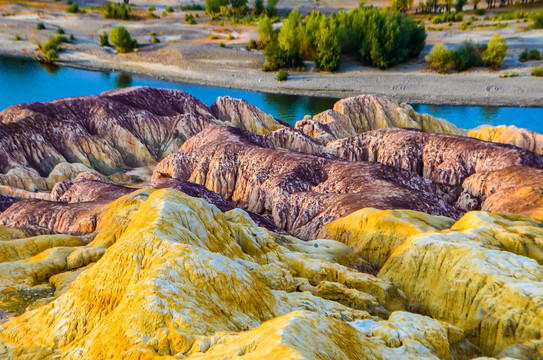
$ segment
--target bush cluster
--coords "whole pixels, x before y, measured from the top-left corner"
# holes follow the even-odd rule
[[[180,7],[181,10],[186,11],[199,11],[204,10],[204,7],[202,5],[198,4],[193,4],[189,5],[185,5]]]
[[[465,42],[455,50],[446,48],[443,44],[439,44],[433,47],[426,59],[432,68],[441,73],[446,73],[452,69],[459,71],[464,71],[473,67],[486,66],[491,66],[497,69],[500,68],[502,62],[505,56],[507,49],[507,43],[496,33],[488,44],[475,44],[470,40]]]
[[[325,71],[333,71],[338,68],[342,54],[350,54],[358,58],[365,64],[376,67],[385,68],[404,62],[419,55],[424,46],[426,35],[424,28],[411,19],[399,13],[385,9],[381,10],[375,7],[366,7],[362,6],[349,12],[341,11],[328,17],[319,12],[313,12],[303,18],[295,8],[289,15],[278,32],[273,30],[271,20],[266,16],[260,19],[258,30],[261,44],[264,48],[264,54],[267,60],[264,70],[274,70],[280,68],[297,68],[303,66],[303,60],[314,60],[318,68]]]
[[[288,79],[288,74],[287,72],[283,70],[279,70],[276,77],[276,80],[280,82],[285,81]]]
[[[531,27],[535,29],[543,29],[543,11],[536,11],[538,12],[533,12],[530,14],[530,18],[533,22],[532,26]]]
[[[104,10],[104,19],[114,19],[129,20],[131,15],[131,10],[129,5],[122,3],[124,4],[110,2],[105,5]]]
[[[57,51],[60,51],[59,46],[63,43],[69,41],[64,35],[57,34],[50,37],[47,42],[39,45],[39,47],[47,61],[51,61],[59,58],[58,57]]]
[[[532,76],[539,77],[543,77],[543,67],[538,67],[533,69],[532,68],[531,74]]]
[[[185,16],[184,21],[189,24],[192,25],[196,24],[196,21],[193,15],[191,14],[185,14]]]
[[[110,46],[109,40],[109,36],[107,32],[104,31],[100,36],[99,34],[99,38],[100,46],[103,47]]]
[[[122,26],[117,26],[112,29],[110,36],[110,41],[112,45],[116,47],[118,53],[128,53],[133,51],[134,49],[139,47],[137,40],[132,38],[128,30]]]
[[[542,55],[541,54],[537,49],[534,49],[530,50],[526,49],[520,54],[519,59],[520,62],[525,62],[531,60],[540,60],[542,59]]]
[[[461,12],[454,13],[448,12],[446,12],[441,15],[435,16],[429,21],[433,24],[447,23],[452,22],[461,22],[463,19],[464,14]]]
[[[69,13],[79,13],[80,11],[79,7],[77,3],[73,3],[67,8],[66,12]]]

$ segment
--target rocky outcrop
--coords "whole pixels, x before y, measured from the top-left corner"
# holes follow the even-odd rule
[[[363,209],[328,225],[321,233],[332,239],[337,239],[349,245],[360,255],[383,265],[378,277],[391,280],[405,292],[410,302],[408,308],[455,325],[464,330],[469,338],[487,354],[500,357],[517,355],[520,360],[543,357],[542,349],[538,344],[541,334],[543,295],[541,291],[543,280],[543,224],[525,216],[469,212],[455,223],[449,219],[405,210],[383,211],[372,209]]]
[[[330,223],[321,230],[317,237],[336,240],[347,245],[369,262],[378,266],[382,267],[396,248],[402,245],[406,239],[410,236],[426,232],[448,229],[454,224],[454,220],[450,218],[430,215],[420,212],[408,210],[381,210],[373,208],[364,208]]]
[[[237,129],[216,127],[203,131],[185,143],[178,152],[170,156],[157,165],[152,179],[174,178],[198,183],[219,194],[236,205],[257,213],[270,215],[277,226],[291,233],[306,239],[313,238],[321,227],[331,221],[365,207],[413,209],[439,215],[458,217],[462,212],[442,200],[442,189],[430,181],[407,171],[374,163],[337,161],[323,157],[276,150],[268,147],[263,139]]]
[[[166,155],[174,151],[186,140],[208,126],[219,123],[210,112],[208,107],[187,93],[177,90],[137,87],[106,92],[101,95],[61,99],[43,103],[31,103],[13,106],[0,113],[0,146],[3,150],[0,159],[0,169],[6,178],[11,170],[19,168],[36,170],[39,177],[47,177],[53,172],[52,182],[57,177],[52,170],[61,163],[81,163],[104,174],[109,175],[121,169],[129,169],[156,163]],[[19,184],[14,180],[0,178],[3,184],[29,189],[31,184]],[[39,188],[43,188],[44,184],[32,181]],[[85,168],[76,171],[87,171]]]
[[[340,265],[291,251],[278,244],[281,236],[257,227],[245,212],[236,209],[223,213],[203,200],[191,197],[172,189],[142,191],[140,203],[133,203],[133,193],[121,198],[111,205],[124,220],[115,219],[105,230],[118,235],[103,256],[79,272],[66,290],[55,299],[1,325],[0,352],[4,358],[37,358],[52,357],[89,359],[118,357],[129,358],[152,358],[225,359],[240,357],[314,358],[326,354],[351,359],[367,358],[386,359],[468,359],[481,353],[465,337],[461,330],[446,323],[403,311],[405,298],[390,282],[357,272]],[[78,252],[55,248],[57,253]],[[88,253],[93,248],[92,244],[84,248]],[[71,279],[70,275],[56,278]]]
[[[388,98],[375,95],[360,95],[360,96],[343,99],[334,104],[333,111],[328,110],[314,117],[312,120],[327,125],[332,135],[339,138],[371,130],[401,127],[419,129],[426,132],[464,135],[464,131],[459,129],[448,121],[425,114],[419,114],[414,111],[412,107],[406,104],[399,104],[394,100]]]
[[[468,136],[488,141],[510,144],[520,147],[539,154],[543,154],[543,135],[526,129],[518,128],[515,126],[509,126],[502,125],[498,126],[492,127],[489,126],[471,130],[469,130]]]
[[[515,166],[499,170],[476,173],[465,180],[462,186],[462,192],[460,199],[468,199],[483,210],[492,212],[522,214],[539,219],[543,219],[543,170],[529,167],[523,167]]]
[[[371,161],[405,169],[418,174],[438,183],[443,183],[455,186],[463,183],[464,179],[475,173],[499,170],[514,166],[523,166],[543,168],[543,157],[528,151],[513,146],[482,141],[466,137],[440,134],[431,134],[416,130],[400,129],[384,129],[382,130],[370,131],[330,143],[326,147],[324,151],[338,157],[351,161]]]
[[[265,113],[253,105],[242,99],[231,98],[229,95],[224,97],[218,97],[216,101],[211,107],[210,109],[212,113],[216,118],[231,124],[237,127],[259,135],[264,135],[268,133],[285,127],[289,127],[290,126],[278,120],[273,118],[273,116]]]

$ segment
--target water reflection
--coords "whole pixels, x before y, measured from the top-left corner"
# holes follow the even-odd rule
[[[51,63],[40,63],[40,65],[48,74],[53,75],[57,74],[61,69],[61,67],[55,64]]]
[[[123,88],[132,86],[132,77],[130,74],[124,73],[123,72],[119,74],[118,75],[115,80],[115,87],[118,88]]]
[[[500,117],[500,109],[496,107],[483,107],[481,110],[481,114],[482,116],[485,120],[485,122],[491,125],[499,125],[498,122],[500,121],[498,121]]]

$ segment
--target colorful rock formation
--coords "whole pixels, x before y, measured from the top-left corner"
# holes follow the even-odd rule
[[[540,154],[540,135],[512,128],[477,129],[467,133],[440,119],[415,113],[410,106],[376,96],[362,96],[341,100],[332,109],[289,126],[242,100],[222,97],[210,108],[186,93],[177,90],[130,88],[93,96],[14,106],[0,113],[0,221],[0,359],[264,359],[471,359],[483,356],[532,360],[543,357],[543,222],[543,158]]]

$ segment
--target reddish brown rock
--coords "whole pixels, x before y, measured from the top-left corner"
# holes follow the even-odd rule
[[[448,184],[454,186],[461,185],[464,179],[475,173],[498,170],[514,166],[527,166],[543,168],[543,156],[509,145],[487,142],[467,137],[451,135],[426,133],[421,131],[404,129],[382,129],[358,134],[354,136],[329,143],[326,147],[325,152],[350,161],[371,161],[405,169],[425,177],[435,182]]]
[[[187,93],[177,90],[137,87],[106,92],[95,96],[60,99],[43,103],[31,103],[13,106],[0,113],[0,171],[5,174],[0,176],[0,183],[7,185],[21,187],[31,190],[31,186],[44,188],[46,183],[40,184],[37,179],[29,184],[19,183],[15,175],[5,179],[11,170],[16,168],[36,170],[38,177],[47,177],[56,165],[62,163],[81,163],[102,173],[108,175],[119,170],[155,164],[168,154],[174,151],[186,140],[208,126],[222,123],[214,118],[207,106]]]
[[[521,214],[539,219],[543,219],[543,170],[530,167],[513,166],[499,170],[477,173],[467,178],[464,182],[462,196],[473,199],[481,210],[493,212]]]
[[[237,205],[254,212],[271,215],[276,225],[285,230],[306,239],[315,235],[322,226],[333,220],[365,207],[412,209],[457,218],[462,212],[442,199],[445,194],[441,188],[430,181],[408,171],[373,163],[362,162],[356,163],[327,159],[323,157],[271,149],[263,138],[234,128],[216,127],[205,130],[185,143],[177,153],[171,155],[157,165],[152,179],[175,178],[201,184]]]

